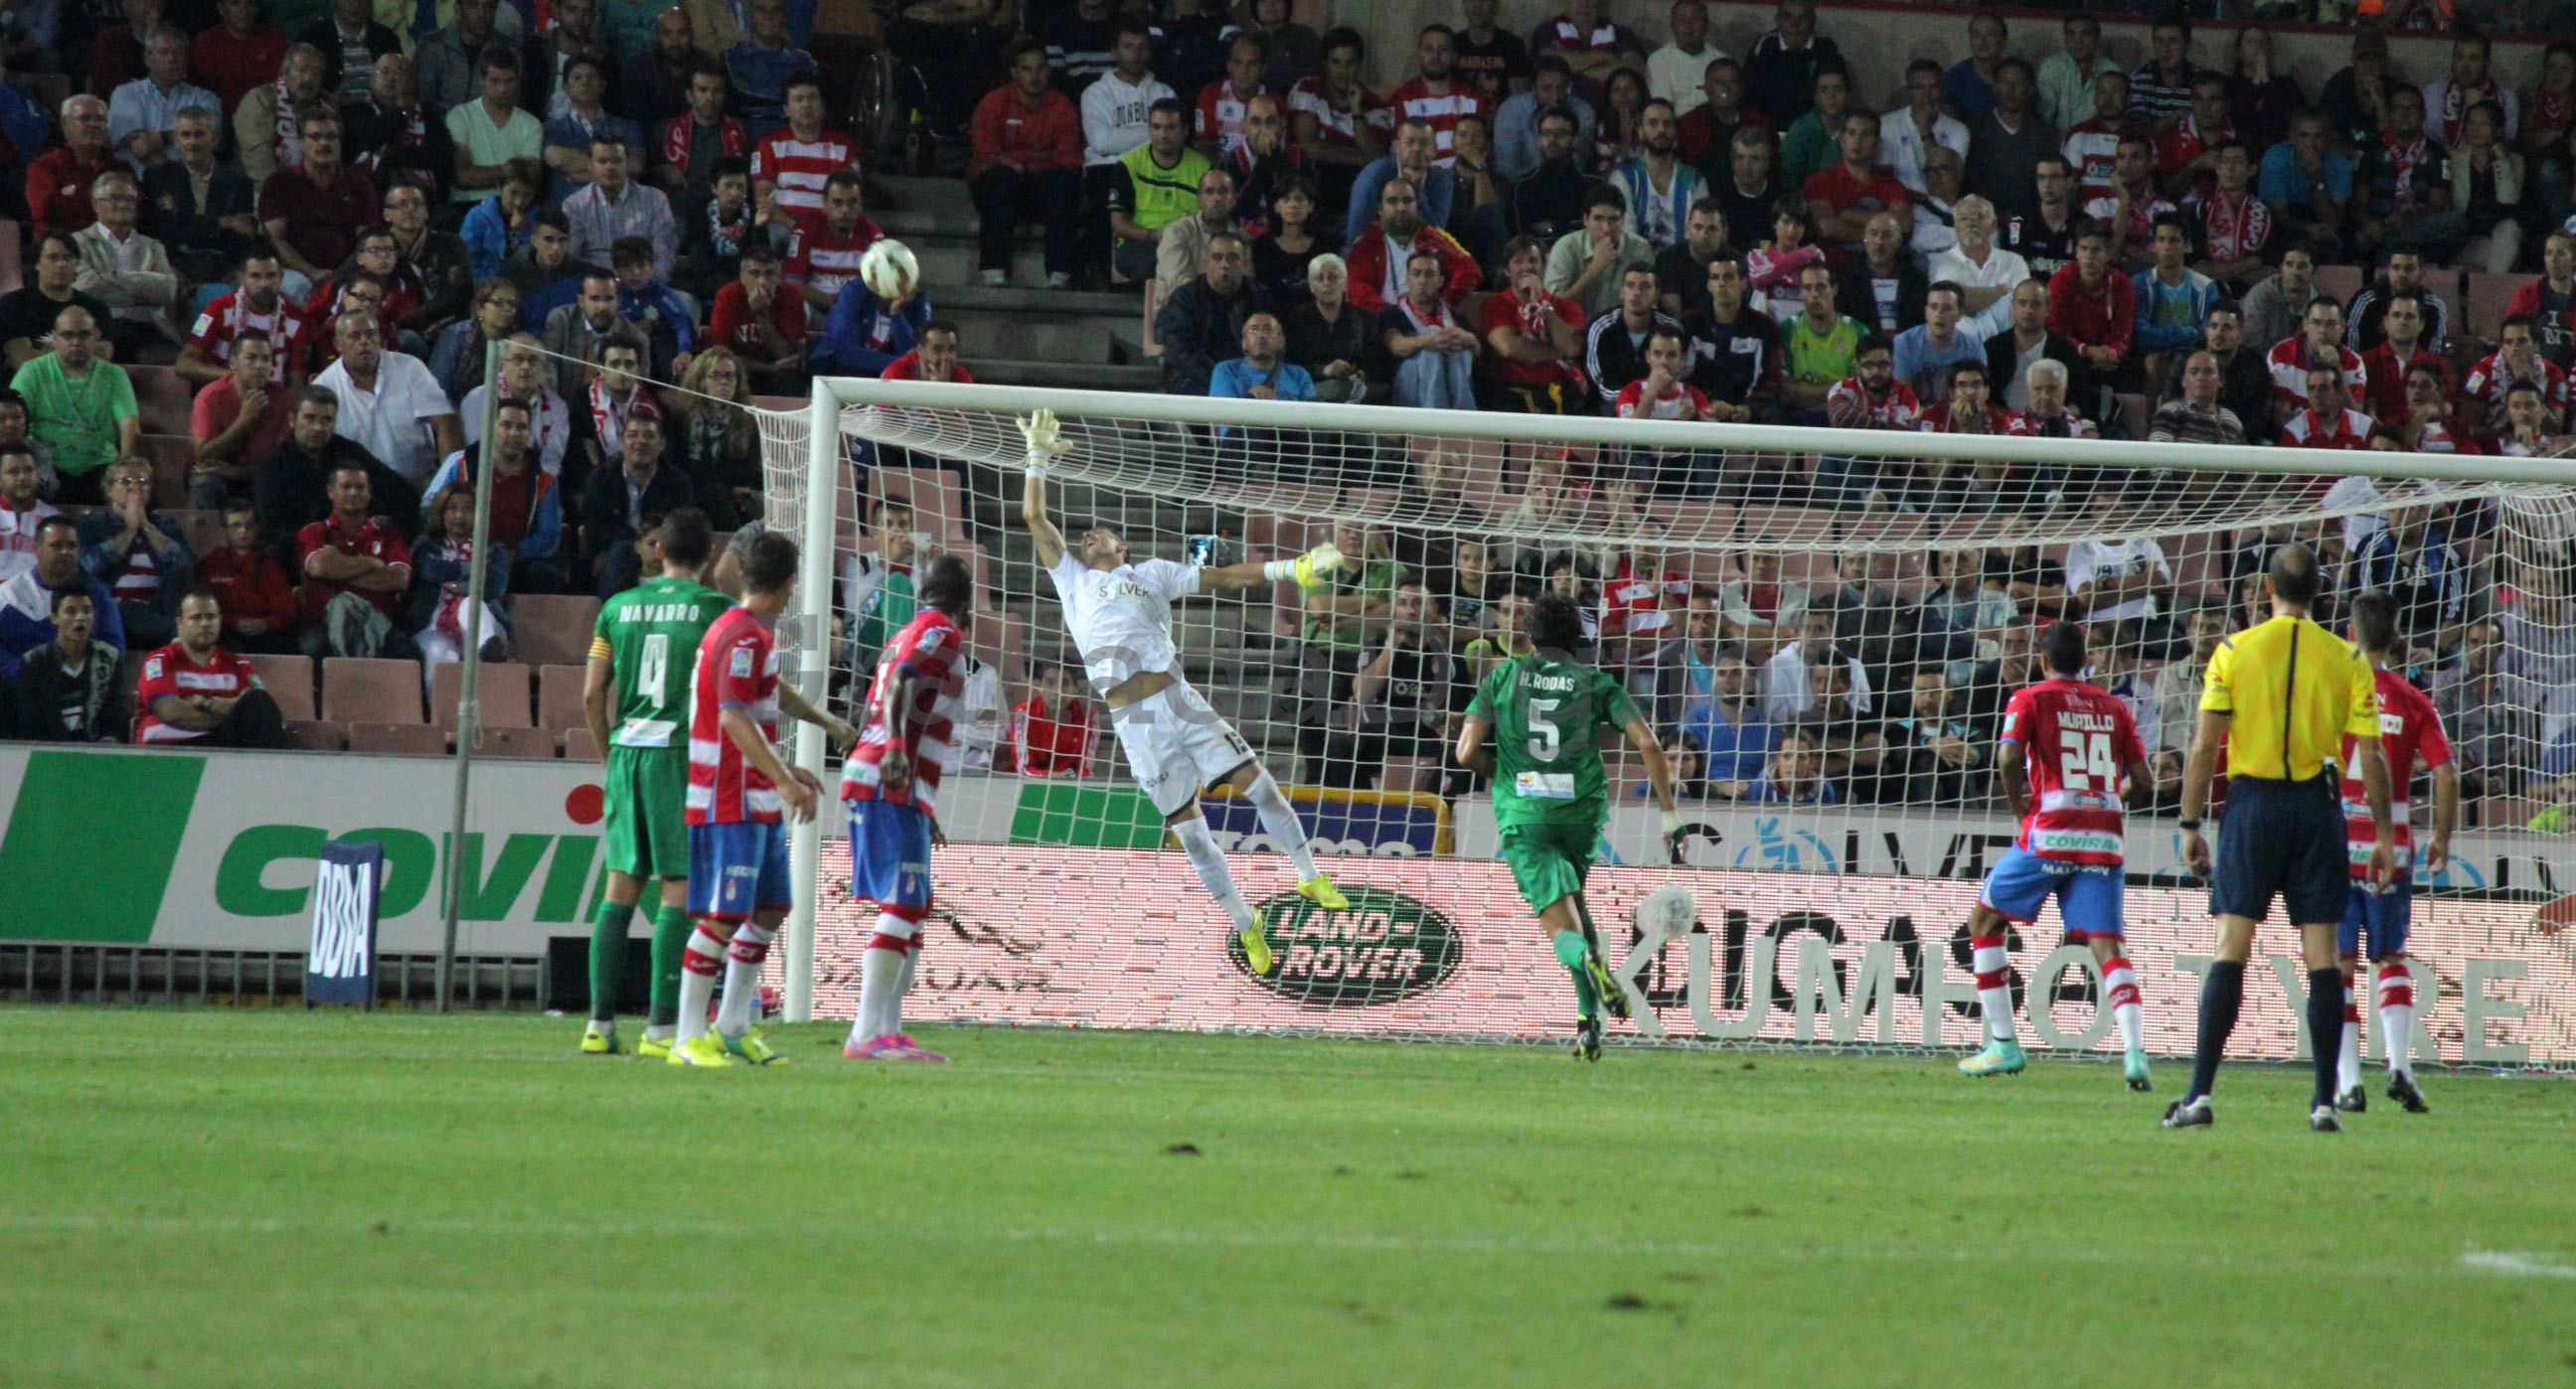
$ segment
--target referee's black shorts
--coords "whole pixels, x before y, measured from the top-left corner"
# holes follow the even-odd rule
[[[2341,920],[2350,886],[2346,837],[2338,779],[2331,771],[2305,782],[2232,776],[2217,841],[2210,897],[2212,914],[2241,916],[2260,922],[2266,919],[2276,893],[2282,899],[2293,924],[2333,924]]]

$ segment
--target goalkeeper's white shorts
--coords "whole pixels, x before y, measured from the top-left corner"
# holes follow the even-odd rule
[[[1136,781],[1161,814],[1169,816],[1194,802],[1203,786],[1217,781],[1254,758],[1247,741],[1189,684],[1178,681],[1149,697],[1110,714],[1116,736]]]

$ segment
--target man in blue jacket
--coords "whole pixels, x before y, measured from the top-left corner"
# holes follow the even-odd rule
[[[76,523],[68,516],[55,514],[38,523],[35,567],[0,586],[0,685],[15,681],[25,655],[53,641],[57,635],[53,614],[52,591],[70,584],[85,587],[92,597],[97,618],[92,639],[125,650],[130,648],[117,607],[105,586],[83,574],[80,561],[81,546]]]

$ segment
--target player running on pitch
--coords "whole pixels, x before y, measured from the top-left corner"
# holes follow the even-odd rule
[[[615,1054],[622,1050],[613,1019],[631,923],[647,880],[660,879],[659,908],[654,912],[650,1011],[638,1056],[667,1057],[676,1032],[681,956],[689,935],[688,719],[691,675],[704,633],[732,604],[724,594],[698,581],[712,550],[712,528],[703,510],[681,507],[661,522],[661,574],[606,601],[595,624],[584,687],[585,722],[605,764],[606,883],[589,950],[592,1012],[580,1049],[586,1054]]]
[[[1598,733],[1604,725],[1619,728],[1644,760],[1667,842],[1682,832],[1670,766],[1651,728],[1620,681],[1569,656],[1582,640],[1581,613],[1570,599],[1549,592],[1531,606],[1526,629],[1536,651],[1504,659],[1479,683],[1455,747],[1461,764],[1491,774],[1493,808],[1504,860],[1575,984],[1579,1010],[1573,1054],[1586,1061],[1600,1058],[1602,1006],[1623,1018],[1631,1011],[1623,987],[1610,975],[1584,894],[1585,879],[1609,813],[1608,784]]]
[[[2373,891],[2367,879],[2375,837],[2363,779],[2347,770],[2341,787],[2352,881],[2337,936],[2345,984],[2345,1010],[2338,1064],[2337,1109],[2362,1112],[2367,1102],[2361,1078],[2361,1020],[2355,995],[2359,957],[2365,935],[2377,978],[2378,1007],[2389,1073],[2388,1096],[2412,1114],[2430,1111],[2415,1083],[2412,1067],[2414,989],[2406,952],[2412,902],[2411,829],[2404,794],[2419,760],[2430,770],[2434,801],[2432,826],[2425,848],[2425,872],[2440,873],[2445,865],[2458,807],[2459,773],[2434,703],[2392,668],[2404,661],[2404,640],[2396,625],[2393,603],[2385,594],[2368,591],[2354,600],[2351,627],[2353,643],[2373,665],[2379,701],[2380,745],[2390,771],[2396,874],[2385,891]],[[2351,737],[2347,737],[2342,766],[2359,766]]]
[[[926,565],[918,595],[922,606],[885,646],[866,698],[859,741],[847,759],[840,793],[849,817],[853,897],[878,904],[878,922],[863,954],[860,1004],[843,1055],[849,1059],[938,1062],[948,1058],[918,1045],[901,1027],[901,999],[910,988],[932,893],[931,849],[947,842],[936,821],[936,800],[951,748],[964,678],[958,664],[972,619],[973,577],[964,559],[944,554]]]
[[[2111,1010],[2124,1044],[2126,1082],[2133,1091],[2151,1090],[2136,974],[2124,954],[2124,807],[2119,781],[2124,774],[2133,793],[2148,794],[2151,785],[2140,734],[2125,702],[2081,678],[2088,662],[2085,632],[2073,622],[2050,625],[2041,640],[2048,678],[2015,693],[2007,707],[2000,735],[2008,753],[1997,757],[2010,809],[2024,826],[2014,846],[1988,871],[1971,918],[1972,966],[1989,1040],[1983,1050],[1957,1064],[1970,1077],[2019,1073],[2027,1059],[2015,1035],[2005,947],[2008,923],[2033,924],[2046,901],[2056,897],[2067,944],[2089,944],[2102,976],[2102,1004]]]
[[[668,1063],[695,1066],[759,1065],[783,1060],[750,1025],[767,951],[793,902],[783,815],[802,822],[814,813],[822,786],[812,772],[785,764],[774,747],[780,713],[822,727],[844,749],[856,743],[857,729],[809,703],[780,679],[773,623],[791,602],[798,576],[798,546],[774,531],[755,538],[743,565],[743,598],[712,624],[696,655],[692,692],[687,801],[690,912],[698,918],[683,955],[677,1041]],[[710,1031],[707,1013],[720,967],[725,984],[720,1014]]]
[[[1341,567],[1342,555],[1332,544],[1322,545],[1295,559],[1210,568],[1155,559],[1133,564],[1118,528],[1095,521],[1072,551],[1046,514],[1047,463],[1068,450],[1052,411],[1041,410],[1017,421],[1028,446],[1022,516],[1062,603],[1067,628],[1083,658],[1089,680],[1102,697],[1133,775],[1186,852],[1204,885],[1228,911],[1251,970],[1266,977],[1277,969],[1261,917],[1238,892],[1224,854],[1208,830],[1197,804],[1202,785],[1229,785],[1251,801],[1270,840],[1290,854],[1299,878],[1298,893],[1327,911],[1347,910],[1349,902],[1315,863],[1305,829],[1281,790],[1242,738],[1184,679],[1171,633],[1172,603],[1198,592],[1247,588],[1292,577],[1304,585]]]

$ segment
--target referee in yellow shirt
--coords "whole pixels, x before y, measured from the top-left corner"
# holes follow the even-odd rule
[[[2204,977],[2193,1083],[2161,1120],[2168,1129],[2212,1124],[2210,1091],[2242,1005],[2245,972],[2256,930],[2278,895],[2300,934],[2308,982],[2307,1015],[2316,1075],[2309,1126],[2320,1132],[2340,1132],[2333,1100],[2344,1001],[2335,937],[2351,884],[2337,763],[2345,736],[2352,735],[2376,831],[2369,872],[2374,889],[2384,889],[2395,873],[2390,776],[2380,747],[2376,682],[2366,656],[2307,616],[2319,588],[2318,562],[2307,546],[2292,544],[2275,552],[2266,578],[2273,617],[2224,641],[2211,659],[2182,790],[2180,827],[2186,864],[2211,884],[2211,910],[2219,925],[2217,956]],[[2230,781],[2215,870],[2200,824],[2223,742]]]

